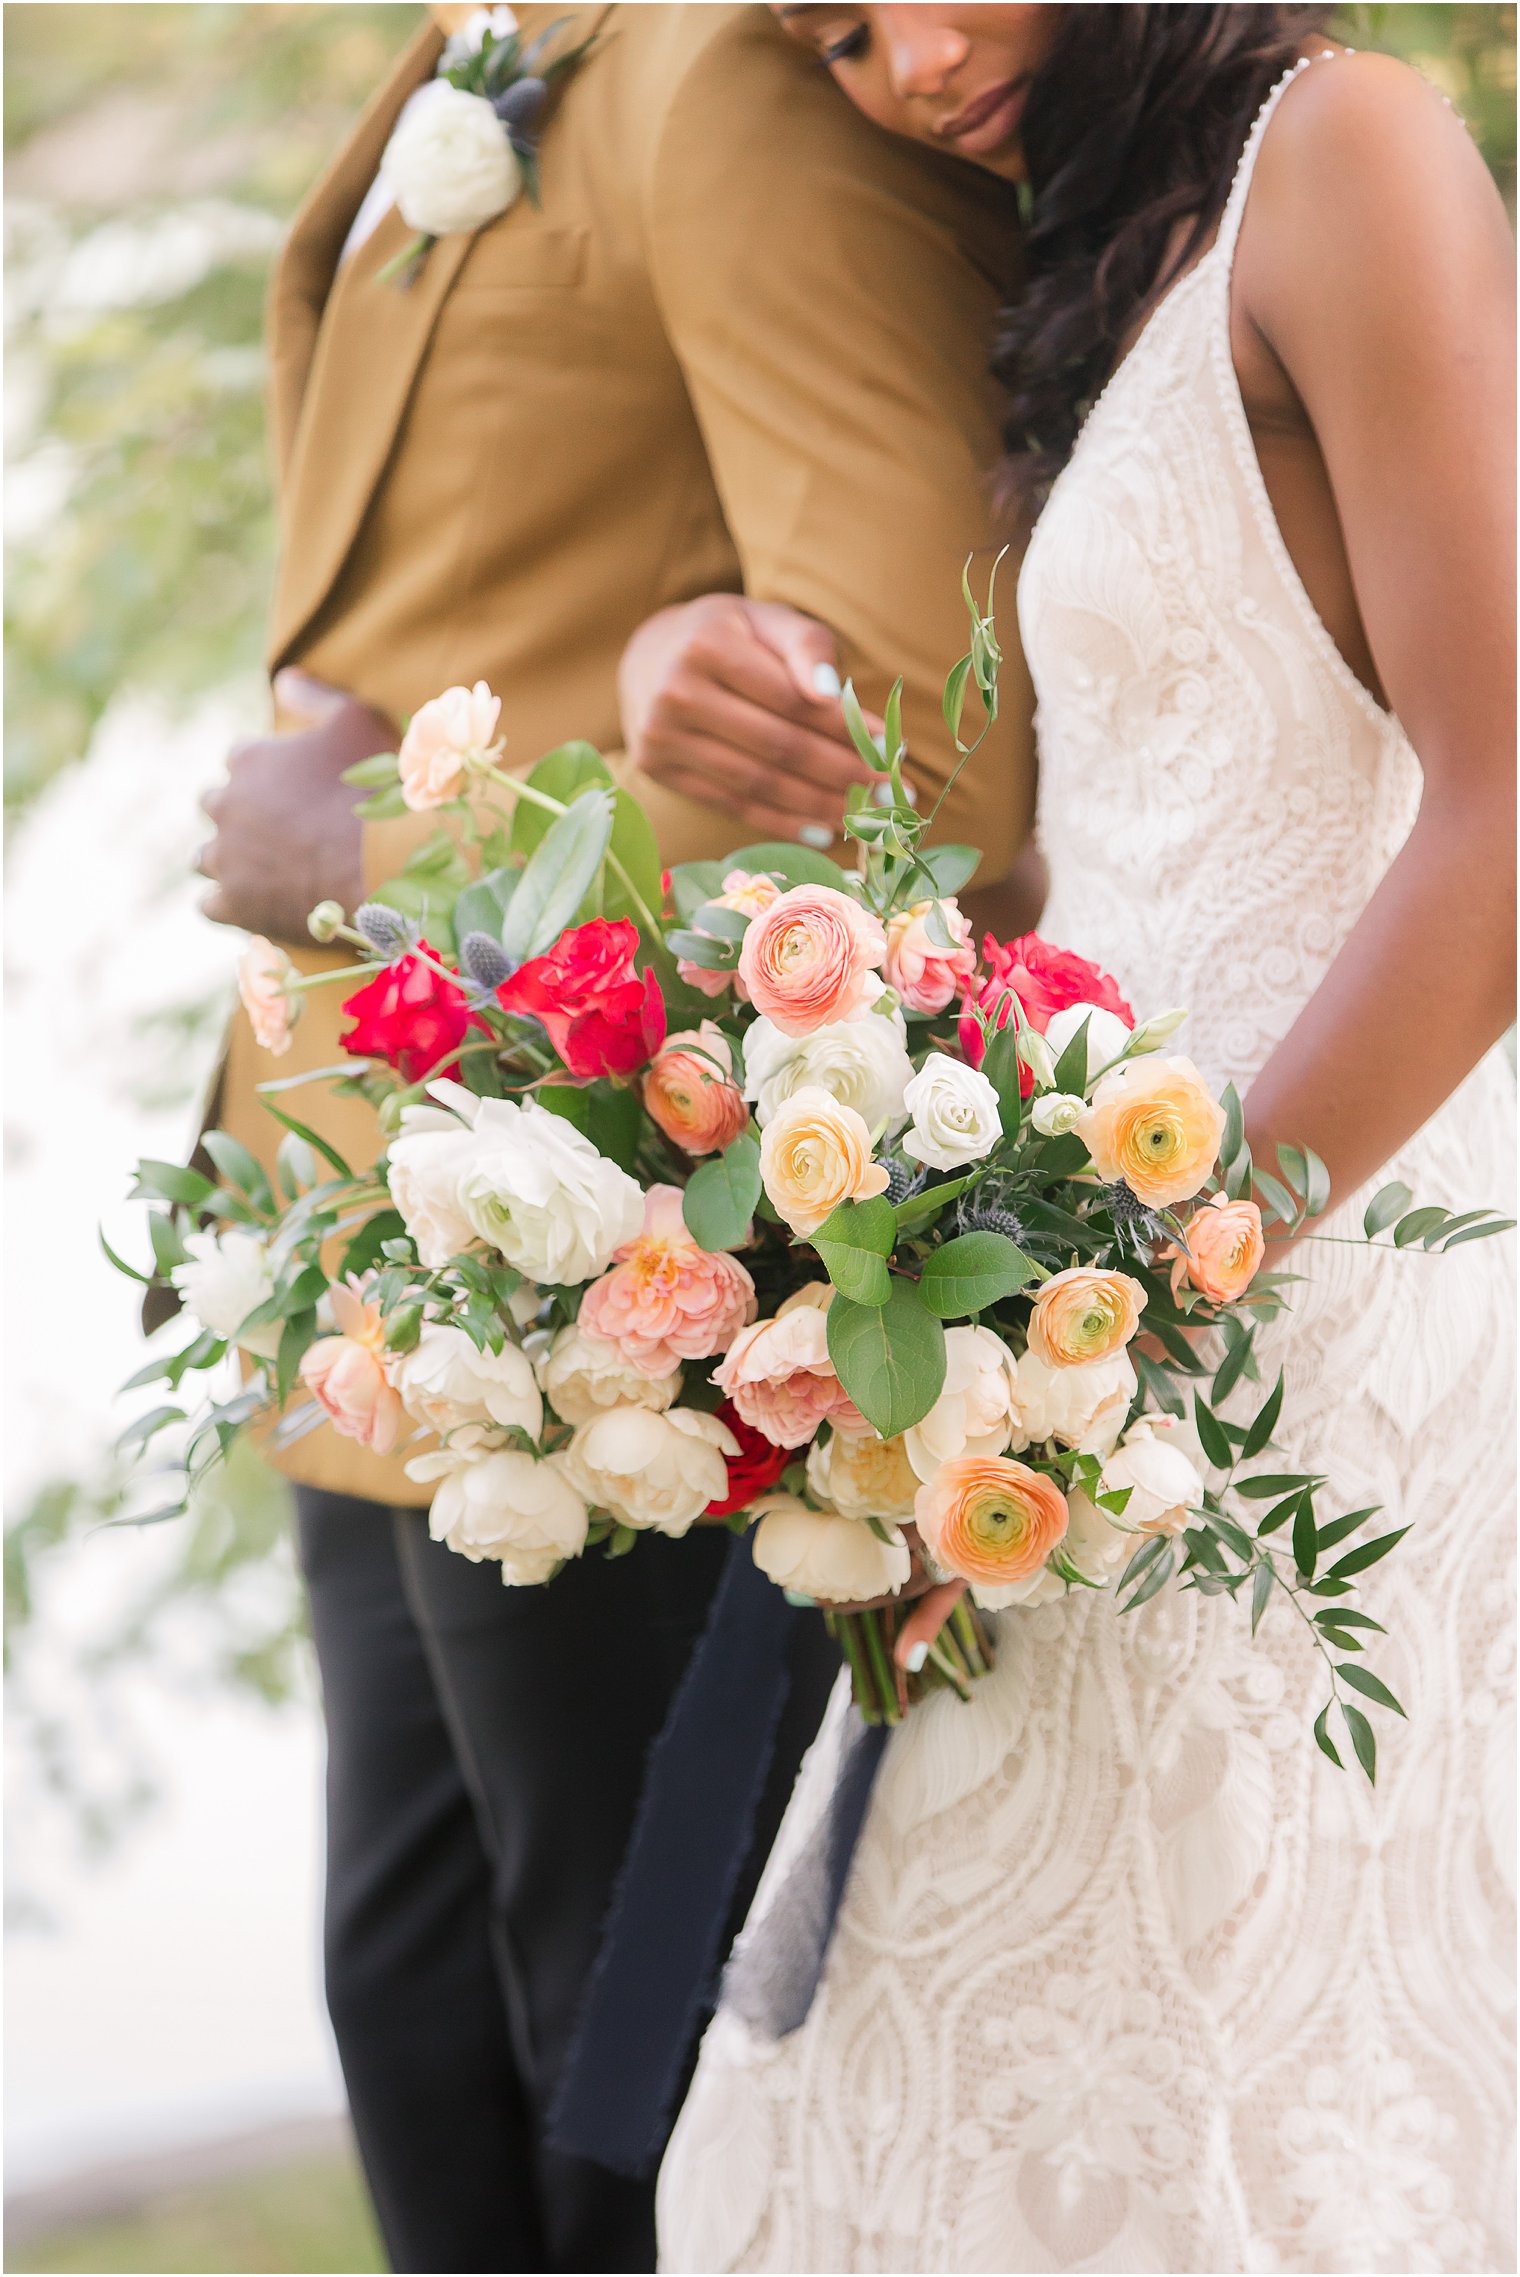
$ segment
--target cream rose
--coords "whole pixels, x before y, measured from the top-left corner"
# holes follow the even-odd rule
[[[606,1510],[622,1524],[681,1537],[711,1502],[725,1499],[728,1488],[727,1457],[740,1451],[734,1435],[716,1416],[680,1407],[661,1413],[643,1407],[622,1407],[604,1412],[578,1428],[563,1458],[568,1479],[589,1505]]]
[[[745,1096],[755,1103],[757,1119],[763,1129],[798,1090],[817,1086],[829,1092],[840,1104],[854,1109],[872,1132],[900,1117],[905,1091],[915,1073],[906,1048],[906,1024],[900,1012],[872,1013],[849,1021],[827,1025],[799,1037],[787,1034],[765,1018],[756,1019],[744,1035]]]
[[[901,1142],[902,1152],[934,1169],[951,1170],[985,1158],[1003,1137],[996,1091],[984,1074],[941,1053],[931,1053],[905,1090],[904,1105],[913,1123]]]
[[[765,1129],[760,1148],[761,1177],[768,1198],[793,1232],[804,1237],[816,1231],[842,1201],[881,1194],[889,1184],[887,1169],[871,1160],[871,1134],[862,1117],[853,1108],[842,1106],[821,1086],[798,1090],[778,1111]]]
[[[474,1562],[493,1560],[500,1564],[505,1585],[534,1586],[548,1581],[559,1564],[582,1553],[588,1530],[587,1507],[569,1483],[561,1456],[538,1459],[524,1451],[502,1450],[452,1458],[435,1452],[407,1463],[408,1474],[420,1483],[439,1480],[428,1517],[431,1537]]]
[[[237,1334],[246,1318],[273,1295],[275,1283],[265,1241],[253,1231],[231,1227],[219,1233],[210,1231],[192,1232],[183,1238],[189,1261],[173,1268],[170,1277],[184,1304],[201,1327],[260,1358],[275,1358],[284,1323],[273,1320],[242,1335]]]
[[[1104,1463],[1101,1478],[1103,1491],[1116,1494],[1129,1489],[1129,1498],[1122,1513],[1114,1515],[1113,1522],[1126,1533],[1175,1534],[1188,1526],[1190,1511],[1201,1503],[1204,1483],[1197,1468],[1183,1448],[1139,1425]]]
[[[1123,1349],[1110,1358],[1073,1367],[1054,1367],[1029,1350],[1018,1361],[1015,1373],[1015,1444],[1025,1446],[1051,1440],[1079,1452],[1106,1455],[1116,1446],[1137,1387],[1136,1374],[1128,1352]]]
[[[827,1440],[815,1440],[808,1452],[806,1474],[812,1493],[847,1518],[892,1520],[911,1516],[918,1483],[900,1436],[885,1441],[873,1432],[861,1434],[833,1432]]]
[[[411,1418],[457,1450],[498,1444],[501,1433],[517,1428],[536,1440],[542,1428],[542,1401],[530,1362],[517,1346],[507,1341],[499,1353],[478,1350],[465,1331],[447,1324],[425,1324],[416,1346],[410,1352],[389,1355],[386,1372]]]
[[[1018,1413],[1015,1356],[991,1329],[964,1324],[946,1331],[946,1377],[941,1393],[926,1417],[904,1434],[904,1447],[915,1474],[923,1482],[933,1478],[943,1463],[966,1456],[992,1457],[1004,1453],[1014,1438]]]
[[[670,1407],[681,1389],[681,1369],[653,1378],[627,1361],[616,1346],[571,1324],[560,1331],[538,1362],[538,1376],[545,1396],[561,1420],[575,1427],[617,1406],[638,1406],[662,1412]]]
[[[891,1541],[884,1542],[860,1519],[813,1510],[791,1494],[777,1493],[758,1497],[753,1507],[761,1515],[751,1541],[755,1564],[778,1586],[823,1602],[846,1603],[892,1594],[903,1587],[911,1573],[911,1557],[906,1543],[894,1527]]]
[[[476,230],[506,211],[520,193],[523,179],[520,163],[490,101],[439,80],[398,125],[384,151],[381,170],[406,226],[428,237]]]

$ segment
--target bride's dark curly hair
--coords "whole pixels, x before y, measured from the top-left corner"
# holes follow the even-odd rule
[[[1004,504],[1032,514],[1068,456],[1083,416],[1108,378],[1136,321],[1203,247],[1220,217],[1249,125],[1272,85],[1332,13],[1329,7],[1281,5],[1073,5],[1066,6],[1049,55],[1031,86],[1022,128],[1029,182],[1025,293],[1001,325],[993,371],[1012,392],[999,485]]]

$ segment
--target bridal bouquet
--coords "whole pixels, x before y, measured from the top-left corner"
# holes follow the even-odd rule
[[[286,1442],[324,1419],[434,1486],[432,1534],[517,1585],[549,1583],[564,1560],[714,1520],[751,1533],[754,1559],[775,1583],[830,1610],[865,1716],[895,1721],[926,1686],[966,1688],[988,1663],[986,1613],[1105,1588],[1134,1608],[1169,1582],[1246,1601],[1252,1629],[1285,1594],[1323,1655],[1330,1693],[1315,1738],[1336,1762],[1332,1706],[1370,1777],[1376,1749],[1363,1703],[1399,1706],[1362,1657],[1378,1624],[1352,1605],[1357,1578],[1395,1546],[1368,1510],[1325,1512],[1326,1478],[1273,1466],[1284,1383],[1261,1384],[1253,1348],[1289,1277],[1264,1271],[1265,1220],[1293,1233],[1324,1206],[1328,1182],[1313,1155],[1284,1146],[1272,1172],[1252,1162],[1234,1092],[1216,1095],[1175,1042],[1180,1009],[1139,1020],[1109,974],[1036,936],[977,947],[956,898],[978,862],[970,846],[934,845],[904,783],[899,690],[876,742],[847,688],[846,720],[877,781],[851,795],[852,872],[796,845],[763,845],[663,874],[647,819],[588,745],[566,745],[518,779],[500,766],[499,700],[482,683],[425,704],[395,754],[352,770],[372,813],[435,809],[451,823],[349,924],[334,904],[312,913],[313,934],[352,946],[357,965],[303,979],[277,947],[255,940],[242,963],[242,993],[261,1043],[280,1053],[310,986],[346,987],[346,1066],[264,1086],[284,1135],[273,1180],[225,1133],[204,1140],[218,1176],[143,1162],[155,1266],[199,1325],[192,1342],[135,1377],[181,1389],[238,1350],[243,1386],[197,1411],[167,1402],[131,1427],[135,1442],[184,1426],[181,1492],[246,1429]],[[376,1105],[388,1143],[379,1163],[356,1169],[282,1103],[289,1088],[320,1080],[359,1090]],[[1499,1229],[1482,1211],[1454,1218],[1390,1186],[1367,1211],[1366,1236],[1432,1248]],[[919,1669],[905,1677],[890,1649],[914,1587],[928,1577],[970,1585]],[[972,644],[946,684],[945,715],[958,744],[969,694],[994,718],[999,658],[993,624],[967,594]]]

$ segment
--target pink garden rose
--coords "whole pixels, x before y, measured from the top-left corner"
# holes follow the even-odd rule
[[[955,945],[947,950],[930,937],[927,920],[934,903],[924,900],[891,916],[886,929],[885,980],[908,1009],[926,1014],[940,1013],[968,986],[976,971],[976,953],[970,923],[953,899],[942,899],[938,904]]]
[[[299,975],[286,952],[262,936],[252,937],[237,966],[239,995],[259,1046],[277,1058],[290,1048],[291,1032],[303,1008],[303,998],[292,991],[291,984]]]
[[[812,1284],[789,1296],[774,1318],[743,1329],[730,1346],[712,1379],[744,1420],[777,1446],[796,1447],[809,1442],[826,1419],[842,1431],[862,1433],[870,1428],[840,1383],[827,1353],[826,1310],[833,1293],[827,1284]]]
[[[378,1306],[366,1301],[359,1287],[338,1284],[329,1291],[333,1314],[340,1333],[317,1340],[307,1351],[300,1366],[301,1377],[338,1432],[385,1456],[394,1448],[405,1416],[401,1400],[385,1374],[385,1323]]]
[[[455,686],[422,705],[410,721],[398,755],[402,795],[409,809],[430,810],[460,796],[470,767],[491,763],[502,747],[495,737],[502,703],[483,680],[471,687]]]
[[[623,1357],[651,1379],[669,1374],[682,1360],[708,1357],[724,1350],[756,1313],[754,1286],[747,1271],[733,1256],[701,1250],[684,1225],[681,1189],[657,1184],[646,1193],[643,1232],[614,1252],[614,1266],[586,1290],[578,1316],[581,1332],[617,1346]]]
[[[826,1024],[846,1021],[867,1010],[884,989],[879,972],[886,955],[886,936],[880,920],[835,888],[808,884],[789,889],[749,925],[740,951],[739,977],[755,1007],[786,1035],[802,1035]]]
[[[775,879],[766,873],[749,873],[736,868],[724,876],[721,891],[708,906],[727,909],[751,918],[760,915],[779,898],[781,888]],[[731,984],[742,1001],[746,993],[735,968],[707,968],[684,958],[677,961],[678,976],[686,983],[709,997],[719,997]],[[693,921],[693,930],[703,931],[699,911]]]

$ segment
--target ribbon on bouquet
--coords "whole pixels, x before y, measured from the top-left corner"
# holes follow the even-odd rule
[[[789,1686],[786,1647],[800,1615],[754,1563],[746,1541],[734,1540],[704,1630],[649,1760],[639,1810],[580,2017],[549,2114],[549,2144],[636,2178],[652,2172],[663,2150],[704,2005],[710,1995]]]

